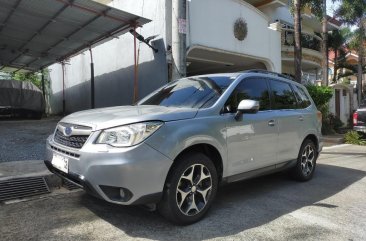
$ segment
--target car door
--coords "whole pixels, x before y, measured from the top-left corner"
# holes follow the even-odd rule
[[[278,163],[296,159],[299,151],[299,147],[301,143],[300,139],[302,138],[303,129],[304,129],[302,125],[304,116],[297,108],[297,100],[294,93],[290,83],[274,79],[271,79],[270,84],[272,94],[273,104],[274,111],[276,115],[279,134],[278,137]]]
[[[228,169],[229,175],[234,175],[267,166],[272,163],[277,159],[277,140],[278,132],[275,119],[274,114],[271,110],[271,105],[268,84],[266,78],[251,77],[243,80],[238,85],[229,98],[225,105],[227,121],[227,136],[228,158]],[[260,108],[258,112],[254,114],[243,114],[242,118],[235,120],[234,116],[238,105],[244,99],[256,100],[260,102]]]

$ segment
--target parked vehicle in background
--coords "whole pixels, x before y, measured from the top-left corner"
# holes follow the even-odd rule
[[[362,133],[364,136],[366,133],[366,100],[363,100],[358,109],[354,112],[353,117],[353,129],[358,132]]]
[[[66,117],[59,122],[54,133],[47,140],[47,159],[45,163],[49,170],[85,189],[90,193],[110,202],[126,205],[155,203],[160,213],[170,221],[180,224],[188,224],[198,221],[206,214],[214,199],[220,183],[228,183],[286,169],[299,181],[309,181],[314,173],[318,155],[322,148],[321,125],[321,114],[317,110],[305,87],[282,75],[266,71],[254,70],[241,73],[205,75],[188,77],[169,83],[146,97],[134,106],[113,107],[77,112]]]
[[[32,83],[27,81],[9,80],[0,80],[0,117],[20,117],[41,119],[45,107],[44,98],[41,90]]]

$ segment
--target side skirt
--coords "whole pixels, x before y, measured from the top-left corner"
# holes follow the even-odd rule
[[[282,171],[293,167],[297,165],[296,164],[297,160],[290,160],[292,161],[288,161],[281,163],[262,168],[234,175],[223,178],[222,182],[225,183],[229,183],[248,179],[265,175]]]

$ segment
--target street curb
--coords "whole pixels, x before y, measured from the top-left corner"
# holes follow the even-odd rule
[[[334,145],[326,147],[323,147],[323,150],[333,149],[334,148],[344,147],[351,146],[351,144],[337,144],[339,145]]]

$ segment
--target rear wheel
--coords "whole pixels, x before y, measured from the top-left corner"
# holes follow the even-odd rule
[[[166,183],[162,201],[158,205],[158,209],[161,214],[170,221],[178,224],[185,225],[200,221],[207,212],[212,203],[217,191],[218,179],[216,169],[211,160],[205,155],[201,153],[189,153],[176,160],[176,164],[169,175]]]
[[[318,155],[316,148],[316,147],[313,141],[309,139],[306,139],[301,146],[297,160],[297,164],[296,165],[291,171],[292,176],[297,180],[302,181],[307,181],[311,179],[314,173],[316,165],[316,162]]]

